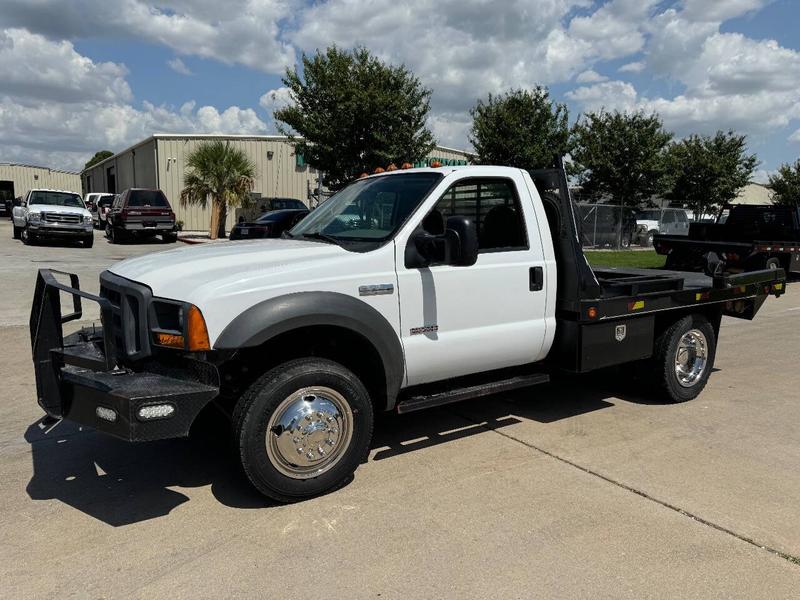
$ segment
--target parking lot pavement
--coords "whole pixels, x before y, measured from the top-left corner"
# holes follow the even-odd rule
[[[796,283],[781,300],[770,299],[754,322],[724,320],[715,373],[701,398],[683,405],[650,404],[624,376],[566,378],[519,393],[379,421],[370,458],[347,487],[324,497],[289,506],[271,506],[250,490],[227,457],[223,425],[196,439],[129,445],[64,423],[47,432],[38,425],[25,312],[4,305],[0,337],[4,398],[0,406],[0,532],[0,592],[1,596],[172,597],[482,598],[581,597],[604,598],[796,598],[800,583],[800,473],[799,469],[800,374],[795,365],[800,346],[800,289]],[[159,247],[126,246],[91,249],[14,248],[0,236],[0,251],[27,266],[0,265],[0,286],[28,308],[33,282],[31,256],[82,271],[88,283],[121,252],[145,252]]]
[[[159,238],[140,243],[115,245],[110,244],[101,231],[95,231],[93,248],[84,248],[77,244],[55,242],[26,247],[20,240],[13,240],[11,221],[4,218],[0,220],[0,287],[3,300],[0,310],[0,326],[26,324],[29,318],[33,287],[35,283],[37,269],[45,266],[79,274],[82,288],[94,293],[98,292],[98,274],[112,264],[129,257],[171,248],[176,246],[163,244]],[[96,318],[91,303],[87,303],[87,318]]]

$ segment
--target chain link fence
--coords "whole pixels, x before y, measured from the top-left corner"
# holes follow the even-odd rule
[[[631,208],[613,204],[575,203],[575,211],[578,228],[583,248],[608,249],[628,249],[641,243],[637,230],[635,211]]]

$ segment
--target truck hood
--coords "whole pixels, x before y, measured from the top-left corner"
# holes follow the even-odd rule
[[[29,211],[45,212],[52,213],[67,214],[90,215],[89,211],[85,208],[44,204],[31,204],[27,207]]]
[[[148,285],[156,296],[202,304],[204,299],[217,298],[264,285],[265,281],[273,285],[323,276],[328,263],[341,262],[343,258],[359,256],[334,244],[313,241],[282,239],[264,239],[238,242],[222,241],[189,246],[128,259],[114,265],[109,270],[116,275]]]

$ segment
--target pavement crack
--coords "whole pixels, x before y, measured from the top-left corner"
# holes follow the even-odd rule
[[[795,565],[800,566],[800,556],[796,556],[759,542],[754,539],[698,515],[615,479],[529,442],[518,438],[499,428],[494,427],[485,421],[477,420],[468,415],[456,411],[451,408],[449,412],[485,429],[567,465],[652,502],[708,527],[731,536],[743,542],[781,558]]]

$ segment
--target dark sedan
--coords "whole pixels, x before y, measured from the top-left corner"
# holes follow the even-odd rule
[[[283,232],[291,228],[306,216],[310,211],[306,209],[286,209],[272,211],[265,213],[253,222],[241,222],[236,224],[230,232],[229,239],[232,240],[266,238],[279,238]]]

